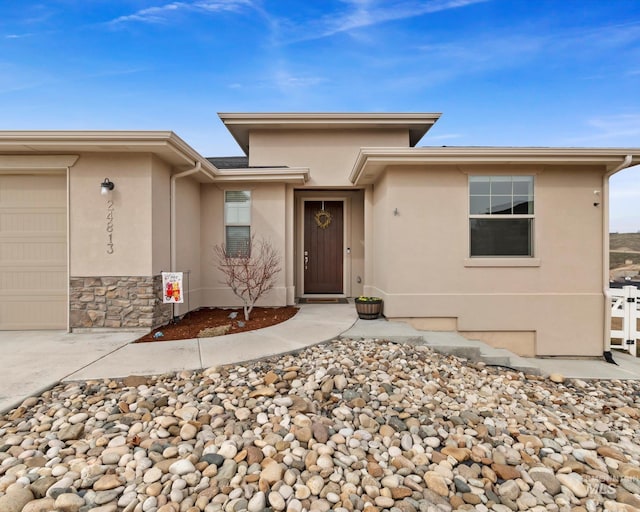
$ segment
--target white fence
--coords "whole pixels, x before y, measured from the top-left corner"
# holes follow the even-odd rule
[[[632,355],[636,356],[636,344],[640,334],[637,327],[638,320],[640,317],[640,301],[639,303],[640,293],[637,287],[631,286],[626,286],[621,289],[609,289],[609,296],[611,300],[611,319],[620,318],[622,322],[622,329],[611,329],[611,348],[626,350]]]

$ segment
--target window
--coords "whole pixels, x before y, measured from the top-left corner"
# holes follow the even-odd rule
[[[225,191],[225,245],[227,256],[232,257],[248,256],[250,246],[251,232],[251,195],[250,191]]]
[[[470,232],[470,256],[533,256],[534,192],[534,176],[469,176]]]

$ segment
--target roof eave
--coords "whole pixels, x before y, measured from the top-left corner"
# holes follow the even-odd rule
[[[13,154],[51,154],[64,153],[99,152],[150,153],[155,154],[175,167],[180,170],[195,166],[199,161],[204,172],[212,176],[217,173],[217,168],[185,142],[172,131],[0,131],[0,151]]]
[[[521,164],[545,164],[603,165],[608,170],[615,169],[631,154],[631,166],[640,164],[640,148],[492,148],[439,147],[435,148],[361,148],[348,179],[355,185],[361,185],[373,183],[388,165],[401,166],[428,164],[463,164],[472,165],[493,164],[498,165]]]
[[[440,117],[442,113],[218,113],[220,118],[236,141],[246,154],[249,154],[250,134],[252,130],[311,129],[329,130],[334,129],[374,129],[394,128],[408,130],[410,145],[414,147]]]
[[[260,168],[253,169],[242,168],[240,169],[230,169],[218,170],[215,178],[215,182],[243,183],[252,182],[270,182],[294,184],[303,185],[309,180],[310,172],[308,168]]]

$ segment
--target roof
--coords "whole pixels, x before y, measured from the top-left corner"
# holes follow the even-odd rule
[[[210,180],[216,172],[215,167],[172,131],[75,131],[62,130],[58,131],[0,131],[0,152],[4,154],[53,154],[91,152],[103,153],[108,152],[139,153],[144,152],[154,154],[166,161],[179,170],[185,170],[193,167],[199,163],[203,172]]]
[[[249,135],[252,130],[280,130],[287,129],[306,130],[365,129],[405,129],[409,131],[410,146],[415,146],[431,127],[440,117],[441,113],[219,113],[218,115],[245,153],[249,154]]]
[[[249,165],[249,158],[242,156],[239,157],[236,156],[232,157],[207,157],[207,160],[221,170],[236,170],[259,169],[286,169],[290,167],[286,166],[253,166]]]
[[[221,169],[211,160],[205,158],[172,131],[0,131],[0,167],[20,168],[25,165],[31,168],[64,168],[74,165],[80,153],[87,152],[106,153],[111,152],[134,153],[147,153],[156,155],[173,166],[176,171],[198,170],[192,177],[200,182],[233,182],[268,181],[303,184],[308,180],[309,170],[305,168],[286,168],[278,167],[260,168],[236,167],[246,161],[245,157],[229,157],[221,159],[236,170]],[[244,168],[244,172],[237,171]]]
[[[444,146],[440,147],[396,148],[361,148],[349,178],[352,183],[361,185],[373,183],[388,165],[400,166],[434,164],[470,165],[485,164],[540,164],[544,165],[561,164],[586,165],[602,165],[611,173],[623,168],[640,164],[640,148],[594,148],[530,147],[457,147]]]
[[[16,168],[26,164],[35,168],[55,166],[68,167],[74,164],[79,154],[85,152],[100,152],[147,153],[154,154],[171,164],[176,171],[198,170],[193,179],[206,182],[230,182],[263,181],[303,184],[309,179],[309,168],[280,166],[250,167],[247,157],[226,157],[206,159],[171,131],[0,131],[0,153],[3,166]],[[360,186],[373,183],[388,165],[409,166],[439,164],[462,165],[493,164],[582,165],[599,165],[609,173],[640,164],[640,148],[570,148],[530,147],[389,147],[361,148],[349,178],[354,185]],[[242,141],[252,127],[269,126],[280,129],[298,126],[302,129],[330,129],[368,127],[403,126],[416,136],[427,131],[440,114],[220,114],[224,122],[230,124]],[[30,155],[29,161],[24,160],[26,155]]]
[[[310,173],[308,168],[293,168],[285,166],[250,166],[248,157],[235,157],[210,157],[206,159],[217,168],[215,182],[222,182],[226,181],[235,183],[256,181],[267,182],[276,182],[300,184],[304,184],[308,180]]]
[[[216,168],[221,169],[245,169],[249,168],[249,161],[248,157],[244,156],[235,156],[233,157],[207,157],[207,160],[213,164]]]

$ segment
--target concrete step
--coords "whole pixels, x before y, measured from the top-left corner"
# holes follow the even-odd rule
[[[345,339],[363,339],[368,338],[415,344],[425,345],[439,353],[463,358],[476,362],[482,362],[488,365],[508,368],[528,374],[539,375],[541,369],[526,359],[518,356],[505,349],[494,348],[479,340],[470,340],[455,332],[445,331],[419,331],[402,322],[390,322],[383,319],[369,321],[359,321],[350,329],[339,337]]]
[[[439,353],[449,354],[475,361],[482,362],[490,366],[496,366],[514,369],[517,371],[521,371],[526,374],[539,375],[540,369],[524,358],[520,357],[505,349],[494,348],[479,340],[470,340],[454,332],[443,333],[425,332],[423,336],[425,343]],[[442,342],[446,340],[446,344]]]

